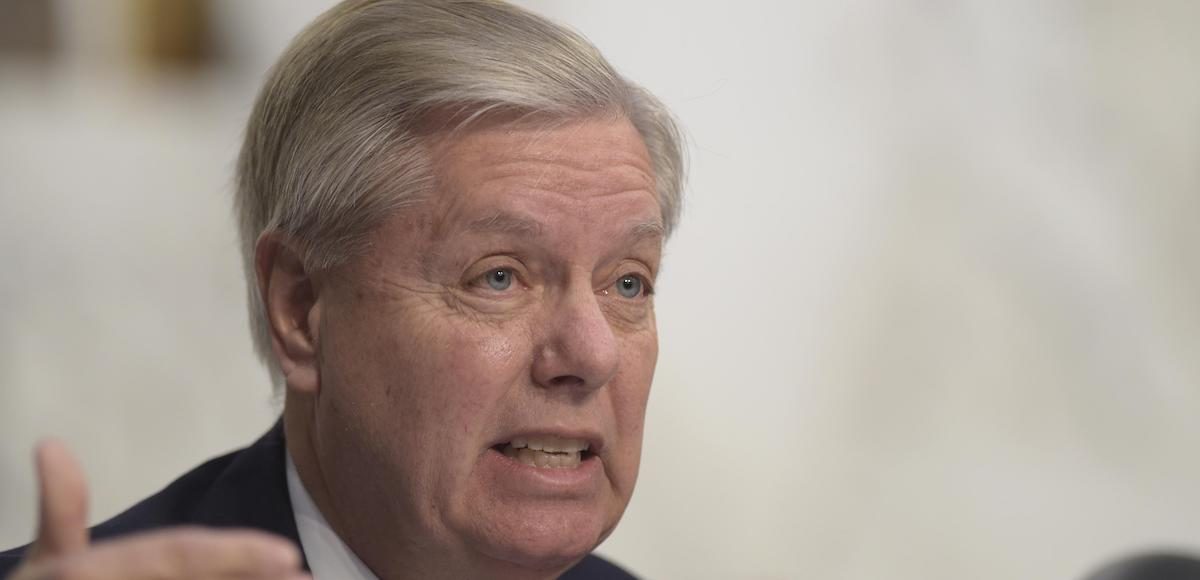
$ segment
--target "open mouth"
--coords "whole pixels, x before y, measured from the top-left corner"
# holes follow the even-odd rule
[[[589,451],[589,445],[585,440],[560,438],[551,436],[539,436],[535,437],[518,437],[509,442],[496,445],[492,449],[518,462],[537,468],[564,469],[575,468],[595,455]]]

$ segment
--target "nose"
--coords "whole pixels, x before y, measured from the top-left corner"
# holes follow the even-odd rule
[[[581,393],[589,393],[607,384],[615,375],[619,366],[619,347],[616,335],[595,294],[589,288],[564,294],[554,307],[548,310],[541,344],[535,352],[531,376],[537,385],[550,389],[567,389]]]

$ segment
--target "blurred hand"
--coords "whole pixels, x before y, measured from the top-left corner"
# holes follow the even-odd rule
[[[91,545],[87,528],[87,489],[82,469],[62,442],[47,440],[36,448],[36,465],[39,488],[39,520],[37,537],[22,563],[8,580],[47,580],[230,579],[296,579],[309,578],[301,571],[299,553],[290,542],[263,532],[216,530],[193,527],[143,533]]]

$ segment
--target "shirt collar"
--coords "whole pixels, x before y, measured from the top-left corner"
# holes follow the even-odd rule
[[[289,452],[286,457],[287,483],[301,545],[310,568],[314,580],[379,580],[370,570],[345,544],[332,528],[316,506],[300,478]]]

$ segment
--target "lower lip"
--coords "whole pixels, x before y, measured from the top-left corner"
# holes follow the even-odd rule
[[[570,468],[542,468],[529,465],[507,456],[493,448],[489,448],[482,459],[482,466],[498,488],[512,494],[539,496],[550,498],[574,498],[590,496],[599,490],[603,474],[600,458],[594,455],[586,457],[578,466]]]

